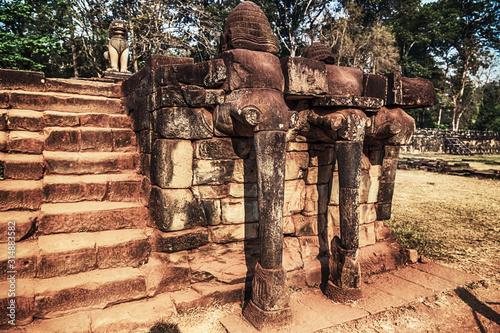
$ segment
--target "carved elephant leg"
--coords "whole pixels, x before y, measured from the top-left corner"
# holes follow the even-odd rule
[[[283,218],[285,168],[286,146],[286,132],[278,131],[263,131],[255,133],[255,142],[257,157],[258,189],[258,201],[260,225],[259,230],[261,245],[261,256],[260,261],[256,266],[254,277],[252,283],[252,296],[251,300],[242,313],[258,330],[281,326],[291,319],[291,313],[288,303],[288,298],[286,278],[286,272],[282,265],[283,241]]]
[[[330,260],[330,276],[326,288],[325,293],[327,297],[338,302],[359,299],[361,296],[360,284],[361,280],[361,274],[360,265],[358,259],[359,235],[359,217],[360,213],[359,202],[359,195],[360,177],[363,143],[362,141],[337,141],[335,145],[339,172],[339,187],[340,231],[341,235],[340,239],[334,238],[331,249],[332,253]]]
[[[377,220],[387,220],[391,218],[391,205],[394,192],[396,174],[399,156],[400,146],[387,146],[384,147],[384,158],[382,164],[382,172],[378,196],[377,213]]]

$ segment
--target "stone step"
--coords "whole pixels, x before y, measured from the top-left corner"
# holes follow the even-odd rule
[[[156,324],[165,320],[174,314],[175,310],[171,298],[167,293],[151,298],[128,302],[112,306],[103,310],[94,310],[82,311],[75,314],[63,317],[50,319],[41,320],[37,319],[27,327],[31,333],[65,333],[69,332],[78,333],[86,333],[91,332],[95,333],[116,332],[149,332],[149,329]]]
[[[43,185],[41,181],[31,180],[9,180],[0,181],[0,211],[4,211],[16,209],[31,210],[35,210],[39,209],[43,198]]]
[[[36,154],[40,154],[43,152],[44,148],[45,135],[41,132],[17,131],[11,131],[9,132],[0,132],[0,143],[0,149],[9,152],[19,153]],[[1,141],[5,141],[3,145]]]
[[[109,230],[143,228],[147,225],[149,218],[149,213],[146,207],[140,203],[134,202],[85,201],[74,203],[50,203],[41,205],[41,216],[38,223],[38,235],[45,235],[59,233],[92,232]]]
[[[132,128],[131,118],[125,114],[88,113],[77,113],[53,111],[45,111],[43,114],[43,122],[45,127],[75,127],[80,126],[85,127],[116,128]]]
[[[0,90],[0,107],[6,109],[25,109],[39,111],[47,111],[45,110],[80,113],[97,113],[120,114],[126,113],[120,98],[111,98],[99,96],[94,96],[52,92],[33,92],[18,90]]]
[[[117,84],[112,82],[102,82],[90,80],[72,79],[65,79],[47,78],[45,84],[45,92],[60,92],[64,93],[85,95],[109,97],[112,98],[118,98],[122,97],[121,84]]]
[[[100,269],[62,277],[55,277],[47,279],[20,279],[16,280],[16,305],[16,319],[23,320],[29,322],[33,317],[40,318],[53,318],[93,309],[103,309],[111,305],[146,298],[146,278],[138,268],[124,267],[126,268]],[[0,304],[7,305],[7,293],[3,293],[0,297]],[[0,290],[8,290],[8,281],[0,283]],[[1,318],[0,326],[5,319]]]
[[[141,198],[143,177],[132,171],[127,173],[89,175],[48,175],[43,178],[43,199],[45,203],[53,203],[76,202],[88,200],[89,201],[115,201],[138,202]]]
[[[41,155],[10,154],[4,153],[0,153],[0,163],[3,167],[3,176],[5,179],[28,180],[33,180],[42,179],[44,170],[43,156]]]
[[[97,151],[98,152],[133,152],[137,151],[135,132],[131,129],[121,128],[116,129],[96,127],[46,127],[45,132],[47,137],[45,140],[45,150],[50,151],[83,152]]]
[[[138,267],[146,261],[150,248],[146,232],[141,229],[123,229],[90,233],[81,232],[81,233],[62,234],[39,236],[38,241],[39,252],[38,253],[36,277],[44,279],[89,271],[96,269],[104,269],[122,267]]]
[[[0,243],[5,243],[8,241],[8,237],[11,236],[15,237],[15,240],[18,241],[34,231],[35,222],[39,215],[39,211],[7,211],[3,212],[0,212]],[[8,227],[15,227],[15,235],[8,235],[8,232],[13,231]]]
[[[137,153],[123,152],[85,152],[81,153],[77,152],[56,152],[44,151],[43,154],[46,174],[92,174],[109,173],[127,171],[133,171],[138,169],[139,156]]]

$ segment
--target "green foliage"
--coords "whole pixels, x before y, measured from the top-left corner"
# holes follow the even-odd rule
[[[69,51],[65,46],[67,39],[67,18],[66,14],[68,6],[65,1],[55,0],[41,2],[37,1],[1,1],[0,6],[0,68],[41,71],[52,77],[67,76],[67,62]]]
[[[500,81],[496,81],[491,83],[487,83],[484,88],[483,97],[480,105],[476,122],[474,125],[474,129],[491,131],[500,132]]]

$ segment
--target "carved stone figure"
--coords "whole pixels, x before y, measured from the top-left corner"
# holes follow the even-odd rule
[[[336,59],[331,50],[323,44],[318,42],[315,42],[311,44],[311,45],[307,50],[305,56],[307,58],[325,62],[327,64],[334,64]]]
[[[277,54],[279,50],[278,38],[273,34],[267,18],[261,9],[257,5],[250,1],[244,1],[234,8],[229,15],[226,21],[221,39],[221,47],[223,52],[232,49],[244,49],[258,51],[268,52],[273,54]]]
[[[278,40],[272,33],[269,22],[260,8],[250,1],[245,1],[234,8],[227,20],[222,37],[222,53],[219,57],[223,59],[228,70],[226,83],[224,89],[230,92],[226,97],[226,103],[219,106],[215,112],[215,125],[217,129],[229,135],[246,136],[253,136],[256,150],[259,222],[259,229],[261,248],[261,257],[255,268],[252,284],[252,297],[242,312],[245,318],[260,330],[283,325],[291,319],[291,312],[288,302],[286,275],[283,265],[283,217],[286,152],[286,135],[294,116],[285,103],[283,94],[284,80],[279,60],[275,55],[278,51]]]
[[[108,34],[110,38],[108,45],[108,51],[104,52],[104,56],[108,61],[110,67],[106,70],[111,72],[115,72],[130,73],[127,69],[128,63],[129,50],[128,39],[128,30],[125,22],[120,20],[114,20],[110,23]]]

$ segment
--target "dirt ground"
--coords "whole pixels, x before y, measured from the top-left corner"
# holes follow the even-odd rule
[[[322,333],[373,332],[500,332],[500,181],[459,177],[411,170],[406,171],[400,170],[397,176],[393,209],[393,218],[388,222],[394,233],[405,247],[416,249],[423,255],[440,263],[481,277],[483,281],[412,303],[404,307],[390,310],[338,326],[318,331]],[[240,305],[235,304],[220,306],[216,305],[203,309],[196,309],[189,313],[172,317],[169,321],[178,325],[178,332],[186,333],[197,332],[217,333],[226,331],[218,320],[231,313],[241,311]],[[167,330],[154,332],[170,332]]]

